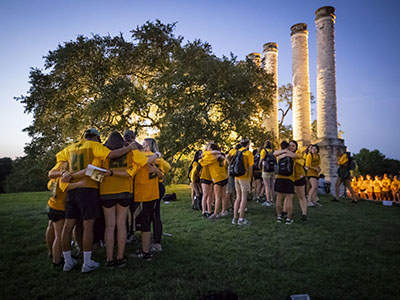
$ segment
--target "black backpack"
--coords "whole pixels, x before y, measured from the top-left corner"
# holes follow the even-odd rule
[[[354,170],[356,168],[356,164],[353,158],[350,154],[350,152],[348,152],[346,153],[348,160],[348,170]]]
[[[233,158],[229,166],[229,175],[235,177],[239,177],[244,175],[246,171],[244,164],[243,152],[247,150],[246,149],[242,151],[237,151],[235,156]]]
[[[261,169],[259,167],[260,158],[260,154],[258,152],[254,157],[254,161],[253,170],[256,171],[260,171]]]
[[[278,174],[284,176],[288,176],[292,175],[293,171],[294,163],[293,159],[290,157],[285,157],[283,158],[278,160]]]
[[[264,159],[263,166],[263,171],[266,172],[274,172],[276,163],[276,157],[271,153],[273,152],[268,152],[265,148],[266,154],[266,155]]]

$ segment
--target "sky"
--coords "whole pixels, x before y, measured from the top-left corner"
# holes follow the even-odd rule
[[[73,40],[79,35],[89,36],[96,34],[113,36],[122,33],[128,41],[131,36],[130,31],[150,20],[158,19],[165,23],[177,22],[175,34],[183,36],[185,41],[197,39],[209,42],[218,58],[232,53],[242,60],[251,52],[262,52],[263,44],[270,42],[278,42],[278,86],[290,83],[292,74],[291,61],[290,27],[297,23],[307,23],[309,33],[310,89],[312,94],[316,95],[316,54],[315,10],[323,6],[334,6],[336,10],[335,32],[337,108],[338,120],[345,142],[350,152],[357,153],[362,148],[377,149],[389,158],[400,159],[400,55],[400,27],[397,21],[400,1],[394,0],[355,0],[331,1],[309,0],[247,1],[223,0],[203,1],[199,0],[139,1],[130,0],[97,1],[1,0],[0,5],[0,29],[2,33],[0,48],[0,157],[23,157],[24,145],[30,141],[29,136],[21,131],[32,123],[32,115],[25,114],[23,105],[13,98],[27,94],[29,87],[29,73],[31,68],[43,68],[43,57],[60,44]],[[311,118],[316,119],[316,111]]]

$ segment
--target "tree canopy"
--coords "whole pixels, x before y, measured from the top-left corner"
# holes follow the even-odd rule
[[[262,118],[261,110],[268,110],[271,105],[271,97],[275,88],[271,75],[266,73],[250,61],[240,61],[234,56],[218,58],[208,43],[199,40],[183,42],[183,37],[174,35],[175,24],[162,24],[158,19],[154,22],[148,22],[131,31],[132,39],[127,41],[122,34],[116,37],[93,35],[92,37],[78,36],[75,41],[66,42],[44,56],[44,70],[33,68],[30,73],[30,88],[27,95],[16,98],[24,104],[25,112],[33,114],[33,124],[25,129],[33,140],[25,149],[27,153],[53,154],[66,144],[76,140],[87,127],[96,127],[105,138],[112,131],[133,128],[140,133],[147,129],[151,133],[155,133],[161,148],[167,158],[177,154],[187,154],[207,141],[212,140],[224,146],[230,146],[243,135],[260,143],[265,136],[265,129],[261,128]]]

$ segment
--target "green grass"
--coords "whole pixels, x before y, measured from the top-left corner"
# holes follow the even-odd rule
[[[66,273],[53,269],[45,248],[44,233],[47,223],[45,208],[47,193],[0,194],[0,299],[197,299],[211,291],[229,289],[238,294],[240,299],[285,299],[286,295],[308,293],[312,299],[399,299],[400,257],[400,207],[385,207],[375,202],[362,202],[355,206],[345,201],[334,203],[327,198],[322,198],[323,207],[309,209],[309,219],[305,225],[299,221],[300,214],[298,204],[295,199],[295,223],[290,226],[276,223],[274,208],[263,207],[253,201],[249,202],[247,217],[251,222],[250,226],[232,226],[230,217],[211,222],[200,217],[200,212],[191,211],[188,186],[183,185],[170,187],[166,192],[177,191],[178,201],[162,205],[162,217],[164,224],[164,232],[171,233],[171,237],[163,236],[163,252],[156,255],[151,262],[130,259],[126,268],[109,270],[101,268],[90,274],[81,274],[79,269]],[[98,248],[94,252],[95,260],[105,262],[105,249]],[[128,244],[127,254],[133,253],[139,246]]]

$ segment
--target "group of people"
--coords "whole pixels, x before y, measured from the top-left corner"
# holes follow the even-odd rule
[[[354,191],[361,199],[382,201],[383,200],[396,202],[400,203],[400,182],[398,176],[389,176],[388,174],[384,174],[383,177],[379,176],[375,176],[373,179],[371,175],[362,176],[361,174],[358,178],[353,176],[351,183],[352,188]]]
[[[207,144],[204,151],[200,150],[196,151],[194,158],[190,165],[188,176],[192,192],[192,208],[201,210],[203,216],[211,220],[227,215],[230,208],[233,213],[232,224],[245,225],[250,222],[244,217],[249,193],[253,190],[253,199],[267,206],[276,206],[277,222],[284,222],[289,225],[293,223],[292,215],[293,211],[292,199],[295,193],[299,201],[302,214],[301,221],[307,221],[307,207],[321,206],[317,196],[320,181],[321,163],[318,145],[314,144],[310,145],[301,152],[296,141],[281,142],[280,149],[274,150],[272,141],[266,141],[264,145],[253,151],[249,150],[251,142],[247,139],[243,139],[234,149],[224,152],[213,141]],[[244,171],[239,174],[235,174],[235,169],[238,161],[242,162]],[[340,161],[343,167],[349,162]],[[348,182],[343,178],[342,183]]]
[[[141,259],[150,260],[154,252],[162,251],[161,243],[162,227],[160,212],[160,202],[165,192],[163,177],[170,170],[170,165],[162,157],[155,140],[151,138],[146,138],[142,145],[137,142],[135,133],[130,130],[125,131],[124,136],[117,132],[112,132],[103,145],[100,140],[100,134],[96,129],[92,128],[85,131],[81,139],[65,148],[56,155],[57,162],[53,169],[48,172],[50,180],[48,186],[51,192],[48,202],[48,215],[49,221],[46,233],[46,240],[53,262],[53,266],[62,266],[63,271],[67,272],[73,269],[77,263],[71,252],[71,240],[73,232],[75,240],[83,254],[83,264],[81,268],[82,273],[93,271],[98,268],[100,264],[92,259],[92,250],[96,229],[100,219],[104,219],[103,230],[100,229],[101,239],[105,241],[106,251],[106,259],[105,266],[109,268],[126,266],[125,248],[127,239],[136,230],[141,231],[142,249],[131,255]],[[117,252],[114,256],[114,247],[116,243]],[[150,228],[153,227],[153,235]]]

